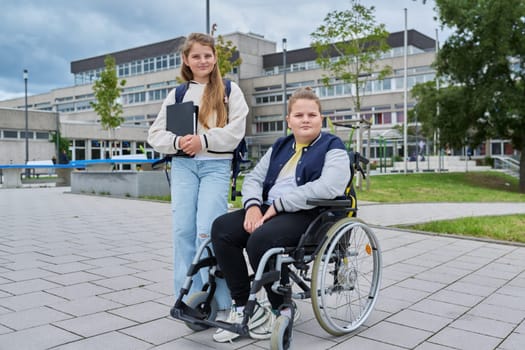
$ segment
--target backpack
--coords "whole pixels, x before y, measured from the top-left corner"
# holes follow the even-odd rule
[[[241,163],[249,161],[245,159],[247,155],[247,145],[244,137],[233,152],[231,171],[231,177],[232,181],[231,188],[231,200],[234,201],[237,195],[241,194],[236,188],[236,180],[240,171]],[[175,103],[182,103],[186,92],[187,92],[190,82],[185,82],[175,87]],[[227,79],[223,79],[223,83],[225,88],[225,100],[229,98],[231,91],[231,80]],[[170,158],[165,161],[171,161],[171,157],[167,156]]]

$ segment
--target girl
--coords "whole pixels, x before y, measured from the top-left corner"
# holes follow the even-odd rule
[[[166,129],[166,106],[175,103],[175,88],[168,94],[154,123],[150,128],[147,141],[156,151],[166,154],[173,154],[180,149],[192,157],[173,157],[171,168],[171,190],[173,221],[174,277],[175,294],[179,292],[198,246],[209,237],[211,224],[214,219],[227,211],[227,199],[229,188],[230,171],[232,152],[244,136],[248,107],[239,86],[232,81],[230,96],[226,98],[222,79],[217,63],[218,59],[213,37],[206,34],[192,33],[188,37],[183,47],[183,62],[181,70],[182,78],[190,84],[182,102],[192,101],[199,106],[197,135],[176,135]],[[231,298],[223,279],[218,279],[216,297],[219,309],[228,309],[231,304]],[[203,285],[207,280],[207,272],[201,268],[200,275],[195,276],[190,294],[201,290]]]

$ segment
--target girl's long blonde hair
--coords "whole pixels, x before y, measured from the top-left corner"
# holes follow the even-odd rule
[[[199,114],[198,118],[200,123],[207,128],[214,127],[222,127],[226,125],[227,121],[227,110],[225,102],[225,90],[221,74],[218,65],[218,59],[209,77],[209,83],[206,85],[199,108]],[[214,38],[208,34],[198,33],[191,33],[187,38],[183,46],[182,52],[185,58],[187,59],[193,44],[198,43],[204,46],[208,46],[213,50],[213,54],[217,57],[217,52],[215,46]],[[186,81],[193,80],[193,74],[190,68],[183,61],[181,71],[182,78]],[[210,127],[209,122],[214,110],[216,113],[216,125]]]

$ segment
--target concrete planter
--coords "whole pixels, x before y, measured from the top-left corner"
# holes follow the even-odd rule
[[[88,193],[101,194],[132,197],[153,196],[165,196],[170,194],[170,191],[166,176],[164,171],[76,171],[71,173],[71,193]]]

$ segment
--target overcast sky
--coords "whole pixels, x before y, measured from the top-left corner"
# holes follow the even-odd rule
[[[24,96],[23,69],[29,70],[28,95],[47,92],[53,89],[73,85],[74,81],[70,69],[71,61],[87,58],[183,36],[195,31],[206,32],[206,0],[10,0],[2,0],[0,19],[0,100]],[[277,50],[280,51],[282,38],[287,37],[288,50],[309,46],[311,39],[310,35],[322,22],[327,13],[334,10],[343,10],[349,7],[349,0],[210,0],[210,22],[218,25],[217,34],[226,34],[236,31],[261,34],[267,39],[277,42]],[[378,23],[384,23],[389,32],[404,31],[404,8],[408,9],[407,29],[416,29],[433,38],[437,28],[440,42],[446,38],[448,31],[442,32],[434,18],[434,0],[428,0],[424,5],[422,0],[361,0],[365,6],[375,6],[375,16]]]

